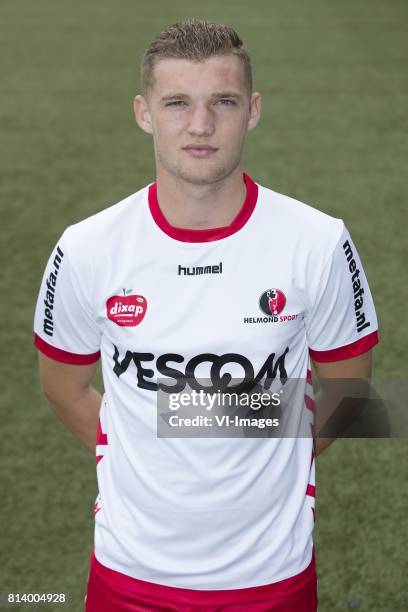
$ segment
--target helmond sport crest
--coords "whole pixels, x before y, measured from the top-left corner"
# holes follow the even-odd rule
[[[287,301],[285,294],[280,289],[272,288],[264,291],[259,298],[259,308],[265,316],[244,316],[243,321],[246,324],[271,324],[279,323],[279,324],[297,320],[299,316],[299,313],[292,314],[292,313],[281,314],[284,309],[285,309]]]
[[[108,318],[119,326],[128,327],[136,326],[140,324],[144,318],[147,308],[147,302],[146,298],[140,295],[130,295],[133,290],[129,290],[123,289],[123,295],[115,295],[109,298],[106,303],[106,309]]]
[[[259,302],[260,309],[268,316],[276,316],[280,314],[283,310],[285,306],[286,302],[286,298],[284,294],[281,290],[274,288],[264,291],[260,297]]]

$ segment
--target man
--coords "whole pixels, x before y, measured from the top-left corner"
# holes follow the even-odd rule
[[[276,377],[310,380],[310,364],[320,378],[369,378],[371,369],[371,349],[377,342],[377,323],[371,296],[359,257],[343,222],[259,185],[243,172],[242,154],[246,133],[259,123],[262,96],[253,90],[249,55],[234,29],[194,19],[176,24],[160,34],[145,53],[142,66],[142,94],[135,97],[134,107],[137,124],[153,137],[156,165],[156,181],[114,206],[66,230],[50,258],[40,292],[34,323],[43,389],[59,418],[89,449],[96,452],[99,493],[95,506],[95,539],[86,604],[87,612],[150,610],[237,610],[307,612],[317,609],[316,580],[313,549],[315,455],[312,438],[161,438],[157,437],[157,382],[164,378],[183,388],[187,379],[199,385],[200,377],[216,382],[247,377],[257,382]],[[103,399],[91,385],[100,355],[105,389]],[[318,451],[327,442],[317,441]]]

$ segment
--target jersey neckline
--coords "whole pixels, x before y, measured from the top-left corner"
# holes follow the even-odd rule
[[[172,238],[184,242],[196,242],[194,243],[216,241],[227,237],[239,231],[247,222],[254,211],[258,196],[258,186],[245,172],[243,175],[246,187],[246,196],[243,204],[240,210],[236,216],[228,226],[200,230],[175,227],[169,224],[160,208],[157,196],[157,182],[151,184],[148,191],[148,201],[151,214],[157,226],[165,233]]]

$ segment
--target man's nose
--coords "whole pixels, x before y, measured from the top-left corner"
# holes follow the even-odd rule
[[[215,124],[212,110],[205,104],[199,104],[192,108],[191,111],[188,130],[191,135],[200,136],[212,136],[215,130]]]

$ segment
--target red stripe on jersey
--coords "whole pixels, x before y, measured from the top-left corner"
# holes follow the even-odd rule
[[[306,494],[308,496],[315,497],[315,486],[310,484],[307,485]]]
[[[41,352],[50,358],[60,362],[75,365],[89,365],[96,362],[100,357],[100,351],[92,354],[78,354],[69,352],[58,348],[51,345],[46,342],[36,334],[34,334],[34,346]]]
[[[311,383],[312,381],[312,374],[311,370],[308,369],[307,372],[307,379],[306,379],[308,383]]]
[[[103,433],[102,430],[100,420],[99,418],[98,423],[97,432],[96,445],[107,445],[108,443],[108,439],[107,434]]]
[[[309,352],[312,359],[318,362],[331,362],[349,359],[355,357],[368,351],[379,342],[377,330],[352,343],[337,348],[324,351],[317,351],[313,349],[309,349]]]
[[[209,612],[229,607],[262,612],[268,611],[305,612],[317,612],[315,554],[313,549],[311,562],[307,568],[295,576],[270,584],[254,587],[226,590],[198,590],[168,586],[133,578],[103,566],[92,553],[86,600],[86,612],[111,612],[121,610],[148,610],[152,612],[167,609],[182,612],[195,608]]]
[[[101,426],[100,419],[98,419],[98,423],[96,441],[96,446],[104,445],[108,445],[108,436],[102,432],[102,428]],[[104,455],[96,455],[96,466],[100,462]]]
[[[218,240],[226,237],[235,233],[243,227],[249,219],[252,214],[256,204],[258,196],[258,187],[247,174],[243,175],[246,186],[246,198],[239,212],[230,225],[224,227],[200,230],[180,228],[170,225],[161,210],[159,204],[157,196],[157,184],[153,183],[149,188],[148,197],[150,211],[154,220],[161,230],[171,237],[180,241],[187,242],[208,242]]]
[[[311,411],[314,412],[315,408],[315,404],[314,399],[305,394],[304,397],[306,408]]]

